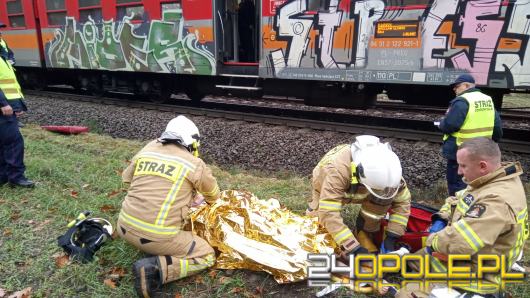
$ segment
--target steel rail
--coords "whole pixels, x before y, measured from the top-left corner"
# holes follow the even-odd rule
[[[305,128],[355,134],[371,134],[391,138],[438,143],[442,143],[442,133],[438,131],[432,122],[428,121],[341,114],[326,112],[292,110],[288,109],[206,102],[178,101],[179,105],[169,104],[159,104],[148,102],[102,97],[44,91],[35,92],[31,91],[25,91],[28,95],[53,97],[54,98],[128,107],[142,109],[227,119],[231,120],[269,124],[300,128]],[[526,130],[503,128],[504,136],[500,143],[501,148],[507,151],[530,154],[530,131]]]

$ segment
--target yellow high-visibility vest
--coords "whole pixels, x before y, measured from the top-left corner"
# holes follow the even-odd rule
[[[9,62],[0,57],[0,88],[4,94],[7,100],[23,99],[23,95],[20,86],[18,82],[13,68]]]
[[[455,137],[457,146],[460,146],[465,141],[473,138],[482,137],[492,138],[495,119],[495,110],[493,101],[491,97],[478,91],[474,91],[459,95],[462,97],[468,102],[469,108],[464,122],[459,131],[449,134],[454,137]],[[443,138],[444,141],[450,136],[446,133]]]
[[[6,40],[0,39],[0,47],[4,48],[7,52],[7,43],[4,41]]]

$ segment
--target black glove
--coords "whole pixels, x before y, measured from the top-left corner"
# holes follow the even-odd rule
[[[391,252],[396,250],[395,244],[399,236],[389,233],[387,233],[387,235],[383,243],[384,251],[386,253]]]

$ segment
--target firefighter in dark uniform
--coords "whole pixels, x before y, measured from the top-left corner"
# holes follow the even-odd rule
[[[161,285],[195,274],[215,264],[215,255],[214,250],[207,241],[184,228],[189,219],[188,212],[199,192],[208,205],[214,203],[220,196],[219,187],[208,166],[198,157],[199,131],[193,122],[184,116],[179,116],[169,122],[166,129],[160,138],[149,143],[134,157],[131,163],[122,174],[123,181],[130,185],[119,216],[117,229],[119,236],[140,250],[153,256],[136,261],[133,267],[136,290],[141,297],[151,297]]]
[[[2,55],[0,58],[0,104],[2,113],[0,117],[0,184],[3,185],[9,182],[10,186],[33,187],[34,183],[26,178],[24,174],[25,170],[24,161],[24,142],[18,126],[17,117],[27,110],[26,106],[23,101],[23,95],[12,65],[7,58]]]
[[[497,142],[502,138],[502,125],[499,113],[495,110],[493,101],[490,96],[483,93],[475,87],[475,80],[470,74],[462,74],[451,85],[457,97],[452,100],[444,118],[440,121],[439,128],[444,134],[442,151],[444,156],[447,160],[447,170],[446,174],[448,190],[450,196],[454,196],[456,191],[463,190],[466,186],[458,172],[458,164],[456,160],[456,156],[457,148],[466,140],[477,137],[487,137],[492,139]]]

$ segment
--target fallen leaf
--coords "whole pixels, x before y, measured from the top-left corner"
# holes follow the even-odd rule
[[[6,291],[2,288],[0,288],[0,298],[2,298],[6,295]]]
[[[55,259],[55,263],[58,268],[62,268],[70,264],[70,261],[69,256],[62,252],[60,252],[55,254],[51,257],[54,257]]]
[[[114,211],[116,210],[114,206],[107,204],[102,206],[101,205],[100,210],[103,212],[109,212]]]
[[[124,268],[120,267],[112,267],[109,273],[111,278],[118,279],[126,275],[126,272]]]
[[[118,176],[122,176],[122,170],[115,170],[115,172]]]
[[[45,226],[51,222],[51,220],[49,219],[46,220],[38,224],[33,230],[34,231],[39,231],[43,229],[44,227]]]
[[[28,203],[28,199],[26,198],[24,198],[20,200],[19,203],[25,204]]]
[[[176,293],[174,297],[175,298],[182,298],[182,295],[180,293]]]
[[[263,295],[263,287],[259,286],[257,286],[255,290],[255,293],[259,295]]]
[[[224,285],[225,284],[229,283],[232,279],[231,277],[226,277],[224,276],[219,279],[219,283]]]
[[[9,296],[8,298],[29,298],[31,296],[31,292],[32,288],[30,287],[28,287],[20,291],[18,291]]]
[[[213,279],[216,277],[218,272],[214,270],[210,270],[208,273],[209,277]]]
[[[12,233],[11,229],[7,228],[6,228],[3,233],[3,236],[7,236],[5,237],[12,235]]]
[[[70,196],[74,198],[78,198],[78,192],[73,190],[70,192]]]
[[[90,186],[90,184],[85,184],[81,187],[84,189]]]
[[[204,282],[204,280],[202,276],[200,275],[196,275],[195,278],[194,282],[197,284],[203,284]]]
[[[111,279],[105,279],[104,282],[104,284],[111,288],[116,288],[116,283]]]
[[[112,198],[116,196],[121,193],[121,190],[114,190],[108,194],[107,195],[108,198]]]
[[[232,293],[236,294],[242,292],[244,289],[240,287],[236,287],[234,288],[229,292]]]
[[[14,221],[18,220],[19,219],[21,215],[20,216],[20,212],[16,211],[14,211],[10,217],[11,220]]]

